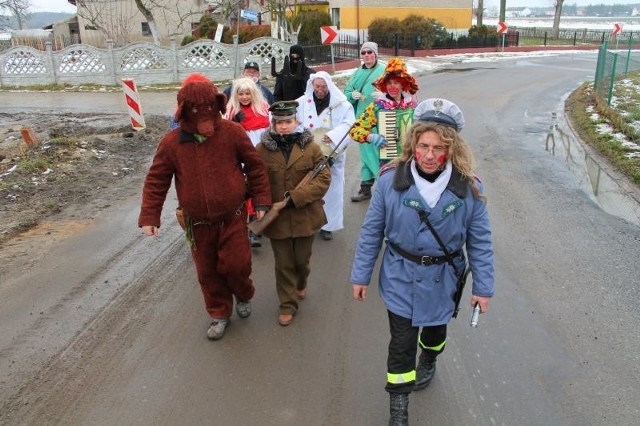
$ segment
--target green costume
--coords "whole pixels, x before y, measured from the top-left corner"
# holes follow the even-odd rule
[[[348,100],[352,104],[355,113],[355,117],[360,117],[367,107],[375,100],[371,94],[377,90],[372,84],[385,71],[385,66],[378,61],[375,64],[372,68],[366,68],[364,65],[356,70],[348,82],[344,92]],[[372,145],[367,143],[359,144],[361,168],[361,181],[365,182],[375,180],[379,166],[379,149]],[[354,91],[360,92],[362,96],[357,100],[353,98],[352,93]]]

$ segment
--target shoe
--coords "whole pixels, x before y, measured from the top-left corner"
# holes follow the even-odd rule
[[[360,202],[368,200],[372,198],[372,195],[370,190],[366,192],[360,192],[360,191],[355,195],[351,197],[351,201],[354,202]]]
[[[251,302],[242,302],[238,299],[236,302],[236,312],[240,318],[247,318],[251,315],[252,311],[252,309]]]
[[[320,235],[322,239],[328,241],[328,240],[332,240],[333,236],[331,231],[326,231],[321,229],[320,231]]]
[[[351,202],[359,202],[368,200],[372,198],[372,193],[371,189],[374,181],[367,181],[362,183],[360,189],[357,194],[351,197]]]
[[[249,231],[249,236],[250,246],[254,248],[257,248],[262,246],[260,239],[260,237],[259,237],[253,233],[254,232]]]
[[[287,326],[291,324],[293,320],[293,315],[291,314],[280,314],[278,320],[279,324],[282,326]]]
[[[306,288],[302,290],[296,290],[296,295],[298,300],[302,300],[306,298],[306,292],[307,292]]]
[[[229,320],[223,319],[214,319],[211,324],[207,332],[207,338],[210,340],[217,340],[221,339],[224,335],[227,328],[229,324]]]
[[[420,360],[416,369],[416,377],[413,391],[418,391],[423,389],[427,387],[430,383],[435,375],[436,367],[436,359],[428,360],[424,353],[420,355]]]
[[[388,425],[391,426],[408,426],[408,412],[409,394],[407,393],[395,394],[397,393],[390,393],[390,417]]]

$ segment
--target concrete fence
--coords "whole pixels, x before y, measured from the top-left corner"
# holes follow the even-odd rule
[[[241,45],[236,42],[230,45],[208,40],[199,40],[179,48],[173,39],[170,47],[163,47],[147,42],[133,43],[121,48],[114,48],[112,42],[108,42],[107,50],[87,45],[75,44],[54,52],[49,41],[44,52],[27,46],[17,46],[0,53],[0,87],[60,84],[77,84],[120,85],[122,78],[134,78],[137,84],[155,84],[180,83],[189,73],[196,72],[204,74],[213,81],[227,80],[236,77],[247,61],[257,61],[261,66],[262,75],[270,74],[271,58],[275,58],[277,63],[282,63],[289,50],[290,43],[270,37],[262,37]]]

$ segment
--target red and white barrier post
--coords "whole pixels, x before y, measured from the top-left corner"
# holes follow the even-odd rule
[[[123,89],[130,117],[132,128],[137,131],[144,130],[146,127],[143,115],[142,115],[140,99],[135,83],[133,79],[122,79]]]

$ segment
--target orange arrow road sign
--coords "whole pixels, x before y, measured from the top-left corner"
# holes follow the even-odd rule
[[[498,26],[497,31],[498,34],[502,34],[507,32],[508,26],[503,22],[498,22]]]

